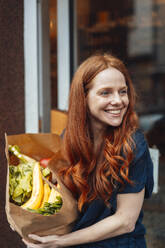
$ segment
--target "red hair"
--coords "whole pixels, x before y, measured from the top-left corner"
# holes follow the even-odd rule
[[[117,58],[109,54],[95,55],[90,57],[80,65],[74,76],[71,86],[69,101],[68,120],[63,141],[64,147],[64,154],[69,163],[69,167],[67,169],[63,169],[60,173],[66,185],[73,193],[78,200],[78,206],[80,211],[83,205],[90,202],[98,197],[103,199],[107,205],[117,182],[124,186],[124,182],[132,183],[128,176],[129,174],[129,165],[133,158],[133,141],[131,137],[138,125],[136,113],[134,112],[135,98],[135,93],[131,79],[125,65]],[[92,79],[100,72],[110,67],[113,67],[122,72],[125,78],[128,89],[129,105],[126,113],[120,126],[114,128],[110,127],[110,131],[106,135],[103,153],[104,157],[103,161],[96,166],[96,156],[94,156],[92,139],[90,133],[86,97],[91,86]]]

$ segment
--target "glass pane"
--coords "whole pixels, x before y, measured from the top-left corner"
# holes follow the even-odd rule
[[[158,148],[160,152],[159,165],[159,190],[158,194],[153,194],[152,198],[144,203],[145,216],[144,221],[148,231],[147,240],[149,248],[164,247],[165,233],[165,188],[164,184],[165,180],[165,55],[165,20],[164,16],[165,10],[165,0],[122,0],[114,1],[104,0],[100,1],[84,0],[86,1],[76,0],[77,28],[77,42],[78,46],[77,53],[77,60],[79,64],[90,55],[97,52],[110,52],[123,60],[126,64],[132,77],[138,96],[137,111],[140,118],[140,126],[144,131],[150,147],[154,146]]]

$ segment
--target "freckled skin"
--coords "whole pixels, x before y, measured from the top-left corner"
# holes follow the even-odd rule
[[[129,100],[127,92],[127,87],[124,75],[118,70],[112,67],[110,67],[98,73],[92,81],[92,86],[89,90],[87,97],[87,102],[90,114],[90,121],[93,127],[99,129],[104,129],[108,126],[116,127],[120,125],[127,110],[129,104]]]

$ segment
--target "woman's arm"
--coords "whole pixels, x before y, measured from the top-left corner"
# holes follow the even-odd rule
[[[49,247],[55,248],[58,247],[65,247],[75,245],[88,243],[95,242],[109,238],[133,231],[143,203],[144,197],[144,189],[138,193],[118,194],[117,199],[117,209],[115,214],[100,221],[95,224],[83,229],[61,236],[53,236],[41,237],[34,235],[30,237],[45,244],[49,242]],[[39,247],[47,247],[45,246],[38,246]]]
[[[144,190],[140,191],[142,192],[136,193],[122,194],[118,194],[117,199],[117,210],[115,214],[102,220],[95,224],[91,226],[75,232],[65,235],[61,237],[61,242],[62,246],[63,246],[86,243],[99,241],[105,239],[120,235],[126,233],[132,232],[134,230],[135,224],[139,215],[140,211],[142,207],[144,196]]]

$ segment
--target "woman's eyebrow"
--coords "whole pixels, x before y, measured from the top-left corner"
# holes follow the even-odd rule
[[[98,92],[101,92],[105,90],[112,90],[114,88],[110,87],[105,87],[98,89],[97,93]]]
[[[105,90],[113,90],[115,88],[111,87],[104,87],[100,89],[98,89],[98,92]],[[120,89],[118,90],[127,89],[128,89],[128,86],[123,86],[118,88]]]
[[[128,89],[128,86],[124,86],[119,89]]]

